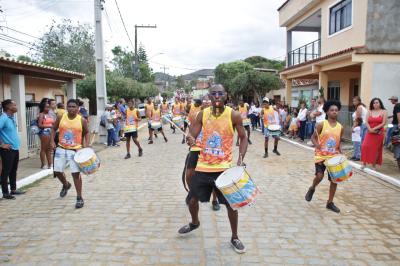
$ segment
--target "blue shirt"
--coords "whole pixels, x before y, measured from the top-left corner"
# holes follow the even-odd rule
[[[10,144],[12,150],[19,150],[20,146],[20,142],[16,125],[15,121],[13,116],[9,116],[5,113],[2,113],[0,117],[0,140],[2,144]]]

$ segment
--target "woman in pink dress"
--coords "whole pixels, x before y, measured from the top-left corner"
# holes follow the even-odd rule
[[[382,161],[383,143],[385,135],[384,132],[384,127],[387,121],[387,113],[380,98],[373,98],[370,103],[369,111],[368,111],[365,123],[368,131],[362,144],[361,153],[361,160],[363,163],[363,169],[367,164],[371,164],[375,170],[376,164],[382,165]]]

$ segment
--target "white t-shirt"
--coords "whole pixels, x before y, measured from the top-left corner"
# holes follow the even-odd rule
[[[316,116],[316,123],[319,123],[324,121],[326,117],[326,115],[323,109],[323,105],[319,105],[321,106],[318,106],[317,111],[321,113],[319,116]]]
[[[361,113],[361,117],[363,121],[363,124],[366,123],[366,119],[368,111],[367,110],[362,104],[361,107],[362,111]],[[356,110],[352,115],[353,121],[355,120],[356,116],[357,108]]]
[[[112,129],[114,129],[114,126],[112,122],[109,121],[114,118],[113,117],[113,116],[111,112],[109,111],[107,111],[105,112],[106,116],[105,114],[106,120],[106,128],[107,130]]]
[[[352,134],[352,141],[353,141],[361,142],[361,130],[360,126],[358,126],[354,128]]]
[[[306,121],[307,119],[307,108],[305,108],[301,110],[300,111],[298,115],[298,120],[301,121]]]

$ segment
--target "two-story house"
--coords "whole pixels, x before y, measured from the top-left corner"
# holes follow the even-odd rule
[[[323,89],[325,98],[341,100],[343,108],[342,122],[350,124],[349,108],[352,104],[352,97],[359,95],[366,106],[373,97],[380,97],[390,112],[392,107],[387,99],[394,94],[400,96],[400,26],[399,22],[400,10],[400,0],[286,0],[279,9],[279,22],[281,27],[285,27],[287,32],[287,52],[286,67],[280,74],[285,83],[286,89],[286,101],[291,102],[293,80],[300,79],[318,79],[319,83],[318,87]],[[292,40],[293,32],[315,32],[318,39],[301,47],[292,47]]]

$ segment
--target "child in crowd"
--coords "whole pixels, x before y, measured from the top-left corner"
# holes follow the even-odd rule
[[[288,134],[289,127],[291,122],[292,116],[288,111],[288,107],[285,106],[284,109],[287,114],[286,119],[282,122],[284,123],[283,132],[286,134]]]
[[[356,118],[353,123],[352,132],[352,139],[354,152],[353,153],[353,157],[350,159],[354,161],[359,161],[361,157],[361,128],[362,122],[363,124],[362,118]]]
[[[293,114],[291,118],[290,124],[289,127],[289,138],[295,139],[297,136],[298,128],[297,121],[297,117],[298,115],[297,110],[294,110],[292,114]]]

